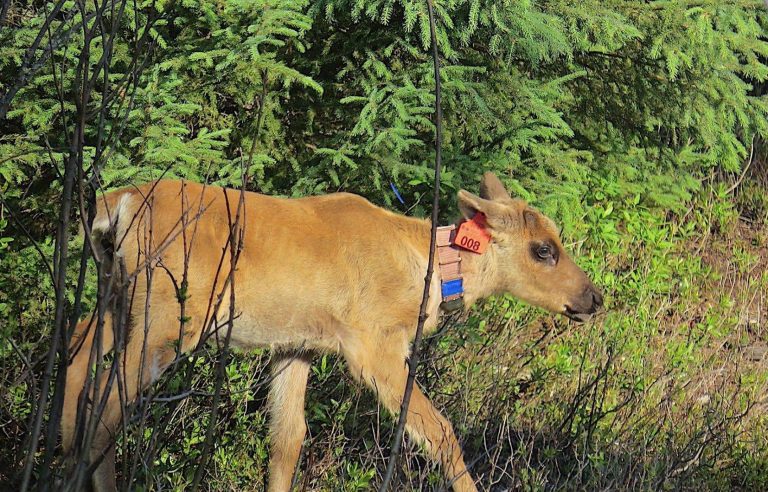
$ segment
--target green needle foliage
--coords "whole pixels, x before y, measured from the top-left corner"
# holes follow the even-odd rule
[[[426,190],[431,152],[433,85],[425,4],[420,1],[286,1],[167,2],[127,5],[126,25],[114,26],[113,37],[91,41],[89,62],[98,63],[104,41],[115,45],[107,79],[100,81],[88,108],[93,111],[105,102],[110,108],[104,129],[90,125],[85,148],[93,149],[100,134],[116,135],[103,168],[103,184],[110,186],[165,175],[235,185],[243,163],[255,190],[300,195],[345,189],[363,193],[378,202],[390,203],[389,181],[396,181],[410,204]],[[590,174],[631,167],[620,179],[646,201],[672,206],[693,185],[684,178],[715,168],[736,172],[746,156],[752,135],[765,133],[765,102],[751,90],[768,75],[764,59],[768,46],[761,37],[763,16],[760,2],[535,2],[488,2],[476,1],[437,2],[438,36],[444,64],[447,190],[458,187],[486,168],[497,170],[530,199],[575,202],[585,191]],[[79,9],[67,4],[65,19],[52,22],[50,31],[72,34],[41,43],[40,53],[52,44],[55,54],[23,83],[2,125],[2,185],[7,193],[56,161],[68,144],[64,128],[77,114],[71,91],[82,43]],[[0,39],[0,90],[7,91],[20,79],[25,52],[54,3],[16,2],[10,9]],[[147,42],[155,45],[138,80],[131,80],[136,45],[148,18],[155,19]],[[86,167],[94,153],[86,152]],[[652,179],[663,174],[676,179]],[[423,185],[405,185],[415,179]]]

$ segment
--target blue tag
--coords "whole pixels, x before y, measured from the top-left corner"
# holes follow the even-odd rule
[[[460,278],[441,283],[442,293],[443,298],[453,295],[458,294],[463,294],[463,279]]]
[[[390,186],[396,197],[401,204],[405,205],[405,202],[399,192],[399,191],[395,185],[391,180],[390,182]]]

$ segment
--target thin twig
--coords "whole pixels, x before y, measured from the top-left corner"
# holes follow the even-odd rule
[[[725,193],[729,194],[739,187],[744,179],[752,163],[754,155],[754,142],[755,136],[753,136],[750,147],[750,155],[748,160],[742,172],[737,180],[732,186],[727,189]]]
[[[5,210],[7,210],[10,216],[16,224],[18,229],[25,235],[30,242],[31,245],[40,256],[41,261],[45,267],[54,285],[56,281],[53,271],[47,256],[42,250],[38,243],[20,219],[15,213],[10,205],[3,198],[0,194],[0,205],[2,205]]]
[[[441,165],[442,125],[440,70],[439,56],[435,28],[434,8],[431,0],[427,0],[429,18],[435,81],[435,160],[433,197],[427,270],[424,281],[424,286],[417,325],[411,355],[409,359],[409,369],[397,426],[391,442],[391,452],[384,477],[378,492],[386,492],[389,488],[402,443],[409,405],[415,382],[415,378],[420,356],[420,345],[425,321],[427,317],[426,311],[428,302],[434,265],[436,236],[439,208]]]

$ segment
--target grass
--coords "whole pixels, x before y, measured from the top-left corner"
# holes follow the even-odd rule
[[[579,326],[503,297],[486,301],[427,340],[419,381],[436,404],[448,414],[465,446],[467,461],[482,488],[492,490],[519,489],[749,490],[768,489],[768,420],[764,415],[767,378],[765,307],[768,282],[765,225],[740,220],[739,199],[723,193],[724,187],[714,185],[700,194],[688,210],[677,214],[644,206],[636,199],[594,201],[585,224],[587,240],[572,245],[574,255],[607,294],[607,311],[592,322]],[[369,490],[379,481],[386,459],[393,419],[379,410],[373,396],[353,383],[336,357],[317,356],[307,402],[308,435],[297,480],[300,490]],[[209,488],[259,488],[266,469],[264,391],[229,398],[226,424],[222,423],[222,452],[216,456]],[[446,487],[437,468],[412,445],[407,448],[395,490],[439,490]],[[240,355],[229,384],[238,385],[242,374],[255,374],[267,359]],[[187,464],[192,457],[178,444],[168,442],[166,453]],[[159,466],[153,473],[166,477],[183,468]],[[176,474],[176,486],[182,487],[188,474]],[[187,418],[203,410],[190,403]],[[176,423],[179,433],[188,427],[180,416]]]
[[[768,421],[765,412],[768,377],[765,310],[768,288],[768,250],[764,241],[765,225],[741,221],[735,199],[716,186],[702,192],[688,210],[678,214],[646,208],[635,200],[594,203],[587,221],[586,240],[573,246],[575,256],[607,294],[607,312],[588,324],[578,326],[504,298],[491,299],[426,343],[427,359],[419,380],[439,407],[445,410],[464,442],[467,460],[483,489],[504,489],[763,490],[768,488]],[[322,418],[309,416],[314,435],[307,441],[301,484],[308,490],[354,489],[359,479],[346,471],[351,463],[373,473],[382,470],[391,421],[381,417],[370,397],[338,384],[339,372],[336,377],[313,383],[312,402],[334,394],[337,402],[351,392],[356,404],[344,404]],[[444,488],[438,472],[412,447],[405,459],[397,490]]]
[[[688,208],[675,213],[644,204],[640,197],[588,196],[589,211],[578,233],[581,238],[568,248],[606,294],[606,311],[589,323],[578,325],[504,297],[485,300],[460,318],[447,320],[443,329],[425,341],[419,382],[438,407],[448,415],[465,447],[466,462],[483,490],[768,490],[768,325],[766,321],[768,282],[768,247],[765,208],[768,198],[760,176],[748,178],[733,196],[725,185],[707,182]],[[321,354],[315,358],[307,401],[308,434],[297,479],[299,490],[359,491],[375,488],[385,467],[394,420],[379,408],[373,396],[352,381],[339,358]],[[235,353],[227,369],[226,394],[221,403],[215,451],[204,484],[208,490],[261,490],[268,460],[266,387],[269,352]],[[119,456],[120,474],[138,476],[132,490],[184,489],[192,480],[209,416],[210,396],[193,397],[138,407],[148,418],[144,427],[130,426]],[[439,470],[411,443],[406,446],[393,490],[442,490],[446,485]],[[208,356],[194,358],[151,390],[150,398],[180,393],[188,369],[193,369],[192,387],[204,393],[213,390],[212,347]],[[30,410],[22,382],[7,392],[5,423],[22,422]],[[3,451],[2,463],[12,470],[21,460],[20,448]],[[6,425],[3,432],[13,435],[13,425]],[[14,479],[0,471],[0,481]]]

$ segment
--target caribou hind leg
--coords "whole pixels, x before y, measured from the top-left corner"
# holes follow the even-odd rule
[[[115,362],[121,364],[117,377],[109,380],[109,370],[105,369],[99,382],[99,396],[108,391],[106,403],[99,418],[89,452],[90,464],[98,463],[91,480],[95,492],[111,492],[116,490],[114,441],[125,407],[134,401],[139,393],[159,378],[176,357],[179,347],[181,353],[186,353],[199,342],[200,330],[188,331],[179,341],[178,312],[172,309],[163,311],[159,309],[153,313],[146,331],[141,324],[133,327],[124,350],[116,357]],[[75,423],[77,419],[78,400],[87,374],[93,336],[89,336],[68,369],[67,387],[62,424],[62,432],[65,449],[71,449],[75,434]],[[101,353],[106,353],[112,346],[105,344]],[[84,407],[91,408],[100,402],[92,402]],[[93,400],[94,393],[92,388],[88,400]],[[121,386],[119,389],[116,378],[120,378]],[[140,313],[134,319],[143,319]],[[106,334],[112,328],[103,330]],[[89,420],[86,413],[85,423]]]

